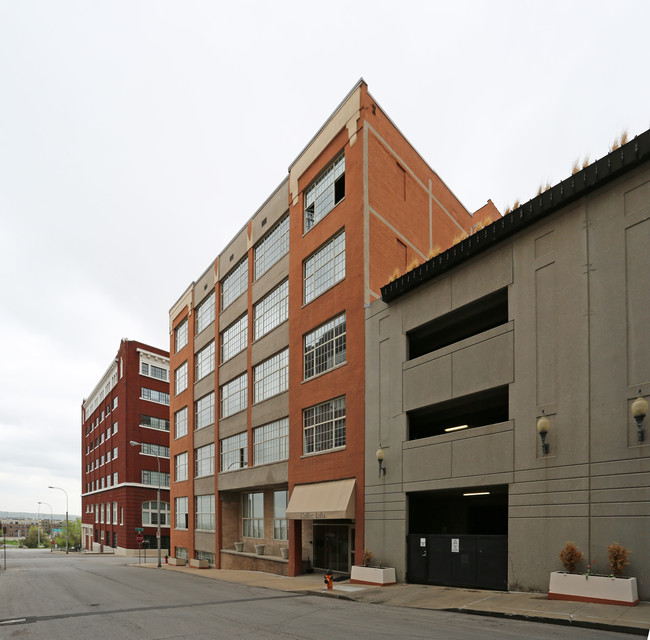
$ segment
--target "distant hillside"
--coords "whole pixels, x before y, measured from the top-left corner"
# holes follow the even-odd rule
[[[0,520],[38,519],[39,515],[37,512],[20,512],[0,511]],[[50,513],[49,508],[47,508],[39,513],[41,519],[50,519]],[[55,512],[51,516],[53,520],[65,520],[65,513],[61,514]],[[80,516],[69,514],[69,520],[74,520],[81,517]]]

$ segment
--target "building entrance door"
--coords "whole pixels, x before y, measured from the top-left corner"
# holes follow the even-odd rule
[[[340,572],[349,573],[353,559],[354,547],[354,526],[348,522],[314,521],[313,526],[314,564],[315,568]]]

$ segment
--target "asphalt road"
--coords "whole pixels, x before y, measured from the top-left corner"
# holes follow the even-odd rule
[[[52,554],[47,551],[8,549],[7,554],[7,571],[0,571],[0,640],[76,640],[91,638],[130,640],[161,640],[254,638],[260,640],[298,639],[303,640],[364,639],[383,640],[427,638],[451,640],[570,639],[598,639],[631,638],[629,635],[519,621],[366,604],[252,587],[174,572],[149,570],[127,565],[123,557]]]

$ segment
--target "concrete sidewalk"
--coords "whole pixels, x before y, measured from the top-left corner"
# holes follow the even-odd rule
[[[291,578],[262,572],[229,570],[201,569],[164,565],[163,570],[182,572],[206,578],[272,589],[346,599],[366,603],[493,616],[599,629],[628,633],[650,638],[650,603],[642,602],[632,607],[551,600],[543,593],[526,593],[493,591],[410,584],[400,584],[383,587],[352,585],[347,581],[334,583],[334,591],[328,592],[324,587],[322,573],[313,573]],[[144,568],[156,568],[155,564],[139,565]]]

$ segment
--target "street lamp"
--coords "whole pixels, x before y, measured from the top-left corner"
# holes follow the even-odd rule
[[[70,553],[69,552],[69,548],[68,527],[68,495],[66,491],[60,487],[48,486],[49,489],[57,489],[63,491],[66,497],[66,554]]]
[[[37,548],[41,549],[40,548],[40,502],[37,504],[39,504],[37,514],[37,529],[38,533],[37,544]]]
[[[48,503],[43,501],[39,501],[38,504],[43,504],[49,507],[51,512],[50,525],[50,539],[52,535],[53,521],[53,514],[52,507]],[[51,552],[53,551],[52,547],[54,546],[50,543],[50,548]]]
[[[161,520],[160,499],[161,483],[160,460],[159,456],[156,452],[152,450],[152,453],[156,456],[158,468],[158,478],[157,501],[157,566],[161,568]],[[131,446],[140,446],[141,450],[140,454],[143,454],[142,448],[144,444],[133,440],[129,442]]]

